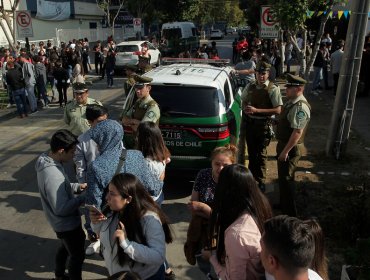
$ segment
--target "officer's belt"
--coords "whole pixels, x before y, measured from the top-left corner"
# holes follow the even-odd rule
[[[247,119],[248,118],[255,120],[266,121],[272,120],[271,119],[270,117],[256,116],[247,115]]]

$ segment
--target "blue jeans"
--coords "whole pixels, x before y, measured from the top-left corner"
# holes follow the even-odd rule
[[[155,274],[145,280],[164,280],[165,278],[165,269],[164,265],[161,265],[161,266]]]
[[[61,245],[58,250],[56,254],[56,265],[55,274],[58,278],[64,276],[65,269],[68,262],[68,267],[69,279],[74,280],[82,280],[82,267],[85,257],[85,234],[80,224],[76,229],[70,231],[62,232],[56,232],[57,238],[61,240]]]
[[[41,96],[44,101],[45,106],[49,104],[49,101],[47,97],[46,88],[44,83],[43,82],[41,83],[37,83],[37,90],[41,99]]]
[[[322,76],[323,68],[321,67],[314,66],[314,77],[312,85],[312,89],[315,90],[320,86],[320,83],[323,77]]]
[[[107,77],[107,84],[108,86],[112,86],[113,85],[113,81],[114,71],[113,69],[108,69],[107,67],[106,71]]]
[[[27,113],[27,106],[25,89],[22,88],[22,89],[12,91],[14,101],[15,101],[17,109],[19,116],[26,115]]]
[[[27,97],[29,102],[30,108],[30,109],[32,112],[37,110],[37,100],[34,93],[34,85],[28,85],[30,86],[26,86]]]

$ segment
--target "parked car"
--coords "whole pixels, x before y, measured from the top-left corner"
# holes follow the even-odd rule
[[[115,49],[116,55],[116,67],[115,65],[116,70],[122,70],[126,65],[130,64],[137,65],[138,63],[138,56],[140,55],[141,47],[145,42],[148,45],[149,53],[151,57],[150,64],[155,65],[160,65],[161,58],[161,54],[159,50],[151,43],[147,41],[130,41],[126,42],[122,42],[117,45]]]
[[[237,32],[235,31],[237,31],[235,27],[228,27],[226,30],[226,34],[232,34]]]
[[[210,39],[223,39],[224,35],[222,31],[218,29],[214,29],[216,30],[211,30]]]
[[[160,126],[164,140],[171,153],[171,163],[167,168],[174,169],[185,169],[194,171],[202,168],[209,167],[209,158],[212,150],[216,147],[230,143],[237,144],[241,117],[241,89],[236,77],[229,66],[215,66],[208,64],[190,63],[188,59],[186,64],[180,64],[162,65],[148,72],[144,75],[153,78],[151,85],[151,96],[159,105],[161,111]],[[124,137],[125,146],[129,148],[133,143],[133,135],[130,127],[124,127],[125,132]],[[132,88],[127,98],[124,107],[133,105],[135,93]],[[201,60],[205,63],[213,60]]]

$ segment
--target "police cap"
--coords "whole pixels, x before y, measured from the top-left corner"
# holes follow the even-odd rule
[[[73,83],[73,92],[78,93],[82,93],[88,91],[88,89],[85,83],[75,82],[77,83]]]
[[[298,76],[290,74],[287,74],[286,78],[287,80],[286,87],[293,86],[302,86],[306,84],[307,82],[306,80]]]
[[[266,72],[270,70],[271,66],[272,65],[264,61],[259,62],[256,66],[256,71],[260,73],[262,72]]]
[[[135,82],[136,82],[134,86],[137,87],[142,87],[146,84],[150,84],[151,83],[153,79],[149,77],[137,75],[135,75],[134,78]]]

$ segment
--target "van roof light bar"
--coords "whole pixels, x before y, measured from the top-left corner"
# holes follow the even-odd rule
[[[161,62],[163,63],[161,64],[171,64],[178,63],[197,64],[210,64],[220,66],[226,65],[230,63],[230,59],[213,59],[185,58],[178,58],[164,57]]]

